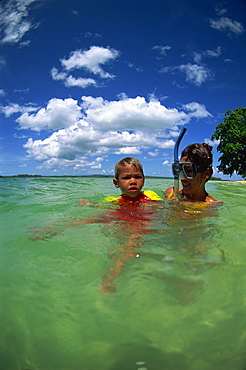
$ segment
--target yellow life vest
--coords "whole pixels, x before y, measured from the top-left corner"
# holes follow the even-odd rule
[[[156,201],[161,200],[163,199],[159,197],[158,194],[157,195],[154,191],[148,190],[147,191],[143,191],[144,196],[145,195],[152,200]],[[108,196],[102,201],[105,202],[116,202],[122,197],[120,196]]]

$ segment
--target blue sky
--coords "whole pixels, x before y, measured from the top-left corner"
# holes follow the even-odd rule
[[[0,175],[30,174],[53,175],[79,175],[102,174],[111,175],[116,162],[126,156],[134,156],[142,161],[146,175],[161,176],[171,176],[174,143],[183,125],[188,129],[181,143],[180,149],[193,142],[207,142],[213,145],[214,163],[214,176],[233,180],[242,179],[238,176],[229,177],[217,172],[218,158],[217,143],[209,141],[218,123],[222,122],[226,110],[245,106],[245,65],[246,3],[242,0],[219,1],[201,0],[39,0],[2,0],[0,4],[0,148]]]

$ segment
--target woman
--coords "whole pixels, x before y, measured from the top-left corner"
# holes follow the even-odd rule
[[[180,200],[198,202],[217,202],[214,198],[206,192],[205,188],[205,184],[211,177],[213,172],[212,165],[212,147],[205,143],[200,144],[196,143],[188,146],[182,151],[181,156],[180,162],[176,164],[173,164],[173,171],[178,172],[180,180],[181,180],[183,187],[179,189],[180,196],[179,197]],[[165,198],[170,199],[174,198],[174,188],[170,186],[165,192]]]

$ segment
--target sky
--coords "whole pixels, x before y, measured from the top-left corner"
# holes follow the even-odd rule
[[[114,163],[127,156],[133,156],[141,160],[146,176],[172,176],[171,168],[174,144],[183,126],[187,130],[180,144],[179,153],[188,144],[205,142],[213,146],[214,164],[214,176],[230,180],[241,180],[240,175],[226,176],[216,170],[221,154],[217,150],[218,142],[210,139],[217,125],[222,122],[226,111],[245,106],[246,94],[246,42],[246,2],[242,0],[217,1],[211,0],[5,0],[0,1],[0,175],[5,176],[22,174],[57,175],[90,175],[94,174],[113,175]]]

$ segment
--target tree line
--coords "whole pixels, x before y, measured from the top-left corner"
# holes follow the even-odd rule
[[[217,169],[224,174],[232,176],[233,172],[241,176],[245,179],[246,177],[246,108],[238,108],[233,111],[231,110],[227,110],[224,115],[224,121],[216,126],[216,129],[214,133],[211,137],[212,140],[219,140],[217,151],[223,154],[219,158],[220,163]]]

